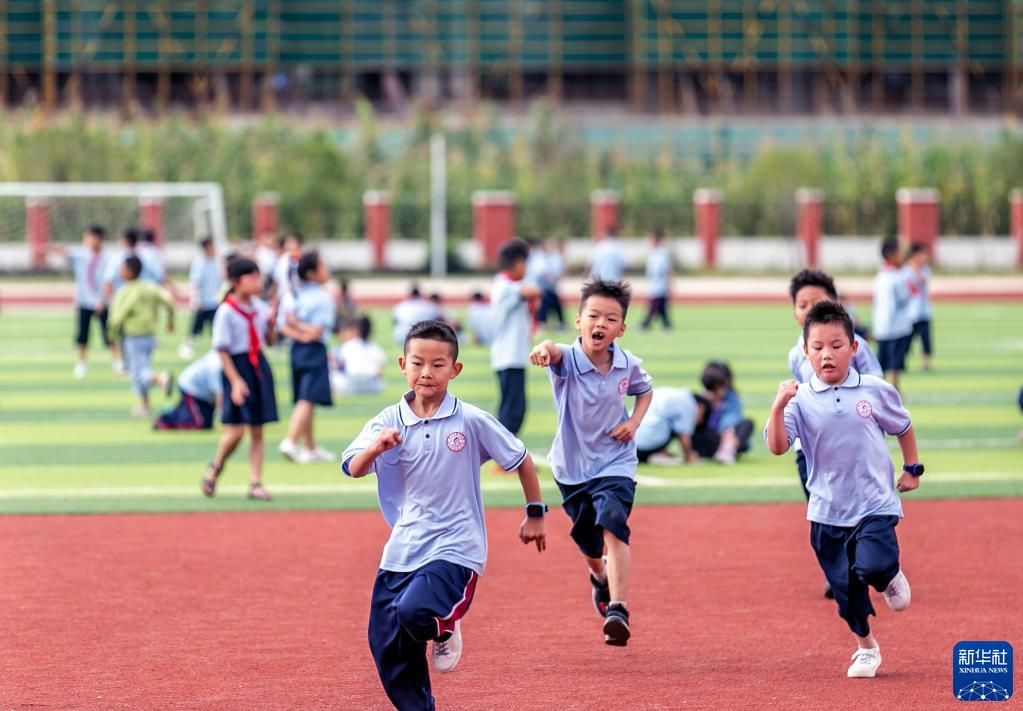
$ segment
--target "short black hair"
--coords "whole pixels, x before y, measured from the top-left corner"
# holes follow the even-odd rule
[[[142,270],[142,262],[136,255],[130,255],[125,258],[124,263],[132,279],[138,278]]]
[[[437,304],[441,304],[443,301],[441,294],[438,292],[433,292],[430,296],[430,301]]]
[[[226,266],[227,276],[229,281],[236,281],[242,277],[254,273],[259,273],[258,264],[250,258],[242,256],[236,256],[233,258],[229,258],[226,262]]]
[[[528,243],[519,238],[515,238],[501,245],[497,257],[497,266],[499,270],[505,271],[510,269],[520,262],[525,262],[528,258],[530,251],[530,247]]]
[[[898,239],[895,237],[887,237],[882,241],[881,248],[881,255],[884,260],[888,261],[892,257],[898,253],[900,248]]]
[[[822,288],[832,300],[837,300],[838,296],[833,278],[824,272],[819,270],[815,270],[803,269],[794,276],[790,282],[789,291],[793,304],[795,304],[797,295],[802,288],[809,286],[814,286]]]
[[[471,296],[471,301],[476,302],[483,302],[484,298],[482,292],[478,291],[474,291]]]
[[[705,366],[701,374],[701,383],[706,390],[710,391],[714,391],[722,387],[731,387],[732,383],[732,373],[728,364],[723,361],[709,361]]]
[[[416,339],[434,340],[448,343],[452,350],[452,360],[456,361],[459,354],[459,345],[457,335],[451,327],[439,320],[426,320],[415,323],[410,329],[404,340],[403,347],[403,353],[407,353],[408,345],[411,340]]]
[[[204,237],[198,241],[199,246],[205,249],[213,245],[213,239],[210,237]]]
[[[421,296],[421,292],[419,288],[418,284],[414,283],[410,285],[409,297],[414,298],[418,298]]]
[[[371,319],[367,316],[363,315],[356,320],[355,325],[358,330],[359,335],[362,340],[368,340],[372,331],[372,324]]]
[[[139,240],[145,242],[151,243],[155,243],[156,239],[156,234],[154,230],[150,228],[139,228],[138,230]]]
[[[922,252],[926,252],[930,250],[930,246],[925,243],[920,242],[916,242],[911,244],[909,251],[909,255],[912,256]]]
[[[121,238],[126,242],[129,247],[135,247],[139,240],[139,230],[134,227],[125,227],[121,233]]]
[[[851,344],[855,338],[854,326],[851,318],[843,306],[839,303],[831,301],[822,301],[813,306],[806,315],[803,331],[803,343],[807,342],[810,326],[817,324],[829,324],[834,323],[841,324]]]
[[[297,270],[298,278],[303,281],[308,281],[309,274],[317,269],[321,259],[318,250],[311,250],[302,254],[298,261]]]
[[[587,301],[590,297],[597,296],[609,298],[618,302],[622,308],[623,318],[627,315],[628,308],[631,301],[631,286],[625,281],[607,281],[599,279],[594,279],[584,284],[581,293],[580,312],[584,309]]]
[[[104,240],[106,236],[106,230],[103,226],[96,224],[91,224],[86,230],[86,232],[95,236],[101,240]]]

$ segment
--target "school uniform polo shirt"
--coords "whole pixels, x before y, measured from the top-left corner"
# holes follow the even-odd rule
[[[696,424],[697,402],[692,392],[686,388],[656,388],[653,392],[651,404],[635,435],[636,446],[639,450],[650,451],[660,447],[674,436],[684,435],[689,436],[693,434]]]
[[[619,239],[608,237],[598,242],[592,251],[591,266],[591,276],[607,281],[616,281],[621,279],[627,265],[627,258],[624,248]]]
[[[607,374],[601,373],[590,360],[578,339],[571,346],[558,344],[563,356],[559,364],[548,368],[557,414],[557,428],[549,459],[555,479],[562,484],[580,484],[596,478],[616,476],[634,478],[638,461],[635,441],[621,442],[611,437],[610,431],[629,417],[624,401],[626,396],[637,396],[652,391],[652,379],[641,366],[642,361],[614,343],[611,347],[612,364]]]
[[[226,351],[232,355],[244,354],[249,352],[249,327],[246,319],[226,303],[222,303],[215,312],[212,328],[212,348],[219,351]],[[253,298],[249,307],[241,303],[242,308],[256,313],[254,325],[260,340],[260,348],[265,347],[265,337],[269,321],[270,308],[263,300]]]
[[[216,398],[222,391],[222,363],[220,353],[214,349],[190,364],[183,370],[178,378],[178,386],[185,393],[197,399],[211,403],[215,402]]]
[[[104,252],[97,253],[82,247],[73,247],[68,254],[68,261],[73,270],[76,288],[75,301],[77,308],[95,310],[103,300],[100,288],[107,264],[107,256]]]
[[[288,316],[293,315],[301,323],[322,328],[320,340],[325,346],[329,344],[332,331],[336,318],[336,307],[332,297],[322,285],[314,282],[301,282],[297,289],[286,294],[282,299],[278,317],[277,325],[279,329],[286,325]]]
[[[652,250],[647,260],[646,269],[646,277],[648,281],[648,293],[650,297],[665,297],[669,294],[671,268],[672,264],[671,254],[667,246],[661,246]]]
[[[852,368],[860,373],[883,377],[883,373],[876,356],[865,339],[857,334],[853,336],[859,345],[851,363]],[[796,343],[790,351],[788,359],[790,370],[795,380],[799,383],[807,382],[814,374],[813,367],[803,349],[804,342],[802,333],[797,338]]]
[[[480,466],[491,459],[508,472],[517,469],[528,455],[524,444],[489,414],[447,393],[436,414],[422,420],[412,410],[409,403],[416,397],[414,391],[408,391],[398,403],[387,408],[369,422],[342,454],[342,470],[347,476],[350,460],[375,442],[382,428],[395,428],[400,432],[401,443],[376,458],[369,469],[377,475],[378,497],[382,513],[392,530],[381,559],[380,569],[397,572],[411,572],[434,560],[444,560],[483,573],[487,555],[487,542],[480,482]]]
[[[490,305],[493,323],[493,339],[490,350],[491,368],[496,371],[514,368],[525,369],[528,364],[528,357],[531,344],[531,319],[526,302],[521,293],[521,288],[525,282],[512,280],[502,273],[498,273],[494,278],[491,293]]]
[[[196,257],[193,261],[190,269],[189,278],[190,283],[196,288],[196,292],[193,296],[193,308],[204,310],[214,309],[218,306],[220,299],[220,292],[223,281],[216,259],[203,254]]]
[[[906,270],[885,264],[875,276],[873,295],[873,309],[871,329],[876,340],[890,340],[910,335],[913,328],[912,314],[910,308],[909,276]]]
[[[845,527],[854,526],[867,515],[903,515],[902,505],[895,488],[894,466],[885,441],[885,435],[899,436],[911,427],[911,419],[894,387],[879,377],[861,374],[850,368],[847,378],[838,386],[827,385],[815,375],[807,382],[799,385],[796,395],[784,409],[784,422],[789,445],[798,437],[801,441],[807,465],[808,476],[806,484],[809,494],[807,517],[812,522]]]

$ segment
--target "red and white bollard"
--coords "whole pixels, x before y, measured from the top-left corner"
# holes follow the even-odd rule
[[[1023,269],[1023,190],[1016,189],[1010,192],[1010,228],[1011,234],[1016,244],[1016,266]]]
[[[384,191],[366,191],[363,196],[365,238],[372,251],[372,261],[374,269],[384,269],[386,265],[386,252],[391,230],[391,208],[389,192]]]
[[[940,203],[938,191],[932,188],[900,188],[896,195],[898,210],[898,236],[909,244],[922,243],[928,246],[933,260],[937,262],[937,245],[940,226]]]
[[[475,191],[472,195],[473,217],[473,237],[479,246],[482,266],[493,266],[496,262],[496,257],[501,246],[515,237],[515,195],[508,191]]]
[[[619,215],[620,197],[618,192],[613,190],[596,190],[591,193],[590,199],[591,209],[591,235],[594,240],[601,240],[612,231],[616,233],[619,227]]]
[[[819,251],[822,232],[823,206],[823,193],[820,189],[802,188],[796,191],[797,221],[797,237],[803,248],[803,261],[805,268],[816,269],[819,265]]]
[[[702,188],[695,191],[693,199],[695,211],[695,234],[703,249],[703,262],[705,268],[716,268],[716,245],[720,236],[720,229],[722,194],[720,190]]]
[[[139,223],[141,227],[154,231],[154,243],[158,246],[163,246],[165,239],[165,212],[163,199],[158,197],[142,197],[139,201]]]
[[[252,240],[258,243],[261,237],[268,234],[276,236],[279,230],[278,195],[272,192],[267,192],[261,194],[254,199],[251,205],[252,225]]]
[[[32,269],[45,269],[47,265],[47,255],[50,243],[51,225],[50,202],[44,198],[26,198],[26,243],[29,254],[29,264]]]

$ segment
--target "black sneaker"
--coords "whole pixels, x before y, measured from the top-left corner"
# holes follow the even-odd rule
[[[592,600],[595,611],[603,618],[607,617],[607,608],[611,598],[607,580],[600,582],[591,572],[590,577],[592,588]]]
[[[629,624],[629,614],[624,605],[617,604],[609,604],[607,608],[606,618],[603,628],[605,636],[605,643],[612,646],[626,646],[631,634]]]
[[[826,579],[824,583],[823,594],[824,598],[829,599],[834,599],[834,592],[829,582]]]

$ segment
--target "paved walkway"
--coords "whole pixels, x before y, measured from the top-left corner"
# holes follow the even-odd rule
[[[788,300],[788,278],[776,276],[694,276],[682,275],[674,280],[673,291],[674,301],[692,303],[774,302]],[[458,275],[439,280],[409,276],[395,277],[353,278],[351,288],[353,297],[358,303],[370,306],[392,305],[406,294],[411,283],[418,283],[424,294],[439,292],[447,303],[464,304],[475,290],[488,294],[491,278],[483,275],[464,276]],[[937,301],[976,300],[1023,301],[1023,274],[1016,273],[1005,275],[936,276],[931,286],[932,297]],[[67,307],[73,303],[74,287],[69,281],[10,280],[0,280],[0,309],[15,309]],[[873,279],[868,275],[837,278],[839,289],[855,301],[870,301]],[[579,278],[566,278],[562,282],[560,291],[564,299],[573,300],[584,281]],[[636,297],[644,298],[648,290],[645,277],[630,278]],[[178,287],[181,294],[187,293],[186,285],[182,283]]]

